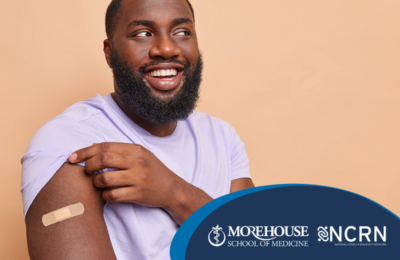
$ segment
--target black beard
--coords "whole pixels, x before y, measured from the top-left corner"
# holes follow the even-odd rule
[[[121,99],[132,111],[143,119],[151,123],[159,125],[165,125],[177,120],[184,120],[192,113],[199,98],[199,88],[202,78],[203,61],[200,53],[195,67],[192,71],[189,63],[185,63],[174,59],[162,60],[153,61],[142,66],[138,72],[132,71],[125,61],[119,57],[115,51],[111,50],[110,58],[110,62],[116,84],[116,91]],[[184,65],[183,78],[182,76],[183,84],[180,90],[170,98],[162,99],[154,95],[151,91],[150,87],[146,85],[144,75],[145,68],[151,65],[166,62],[174,62]]]

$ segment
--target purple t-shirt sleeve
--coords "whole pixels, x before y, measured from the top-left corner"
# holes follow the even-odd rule
[[[91,146],[95,142],[105,142],[104,137],[95,129],[85,122],[79,122],[67,117],[58,117],[48,122],[37,131],[30,143],[25,154],[21,159],[22,167],[21,189],[23,201],[23,211],[25,216],[30,206],[37,195],[40,191],[58,170],[67,160],[70,155],[75,151],[85,147]],[[84,162],[79,164],[84,165]]]
[[[230,141],[231,147],[231,180],[239,179],[240,178],[251,178],[249,166],[249,162],[247,154],[245,149],[245,145],[242,141],[234,128],[230,127],[231,137],[231,143]]]

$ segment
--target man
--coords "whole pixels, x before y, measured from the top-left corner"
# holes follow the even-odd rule
[[[60,115],[47,123],[35,134],[22,160],[23,165],[22,186],[29,252],[32,259],[168,259],[170,242],[177,229],[192,213],[212,199],[228,193],[254,186],[250,178],[247,156],[243,144],[233,128],[226,123],[203,113],[193,112],[198,96],[198,89],[201,81],[202,61],[198,48],[193,9],[187,0],[113,0],[107,11],[106,20],[107,39],[103,42],[105,57],[114,74],[114,93],[104,96],[97,95],[93,98],[71,106]],[[84,214],[45,227],[42,222],[42,215],[75,203],[82,203],[85,208]]]

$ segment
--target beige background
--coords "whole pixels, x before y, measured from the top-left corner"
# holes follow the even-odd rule
[[[257,186],[281,183],[313,183],[341,188],[367,196],[400,216],[399,194],[400,116],[400,15],[400,0],[246,0],[192,0],[195,9],[199,42],[206,61],[201,102],[197,109],[230,122],[237,130],[246,145],[254,181]],[[93,97],[95,93],[105,94],[112,91],[112,78],[102,54],[102,41],[105,37],[104,28],[104,14],[109,0],[85,0],[55,1],[51,0],[11,1],[0,0],[0,28],[1,36],[0,81],[2,92],[0,99],[1,126],[0,131],[1,199],[0,232],[0,259],[28,259],[20,190],[20,159],[36,130],[47,121],[75,102]]]

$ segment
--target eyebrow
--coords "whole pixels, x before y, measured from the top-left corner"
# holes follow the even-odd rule
[[[181,24],[185,24],[184,23],[188,24],[192,24],[193,22],[188,18],[177,18],[175,19],[170,23],[174,26]]]
[[[128,25],[128,27],[133,27],[142,25],[147,26],[154,26],[155,24],[155,22],[150,20],[135,20],[131,22]]]
[[[150,20],[133,20],[133,21],[129,23],[127,27],[133,27],[142,25],[143,26],[154,26],[155,24],[155,22]],[[185,18],[186,17],[182,18],[177,18],[172,21],[171,24],[174,26],[181,24],[190,24],[194,23],[188,18]]]

